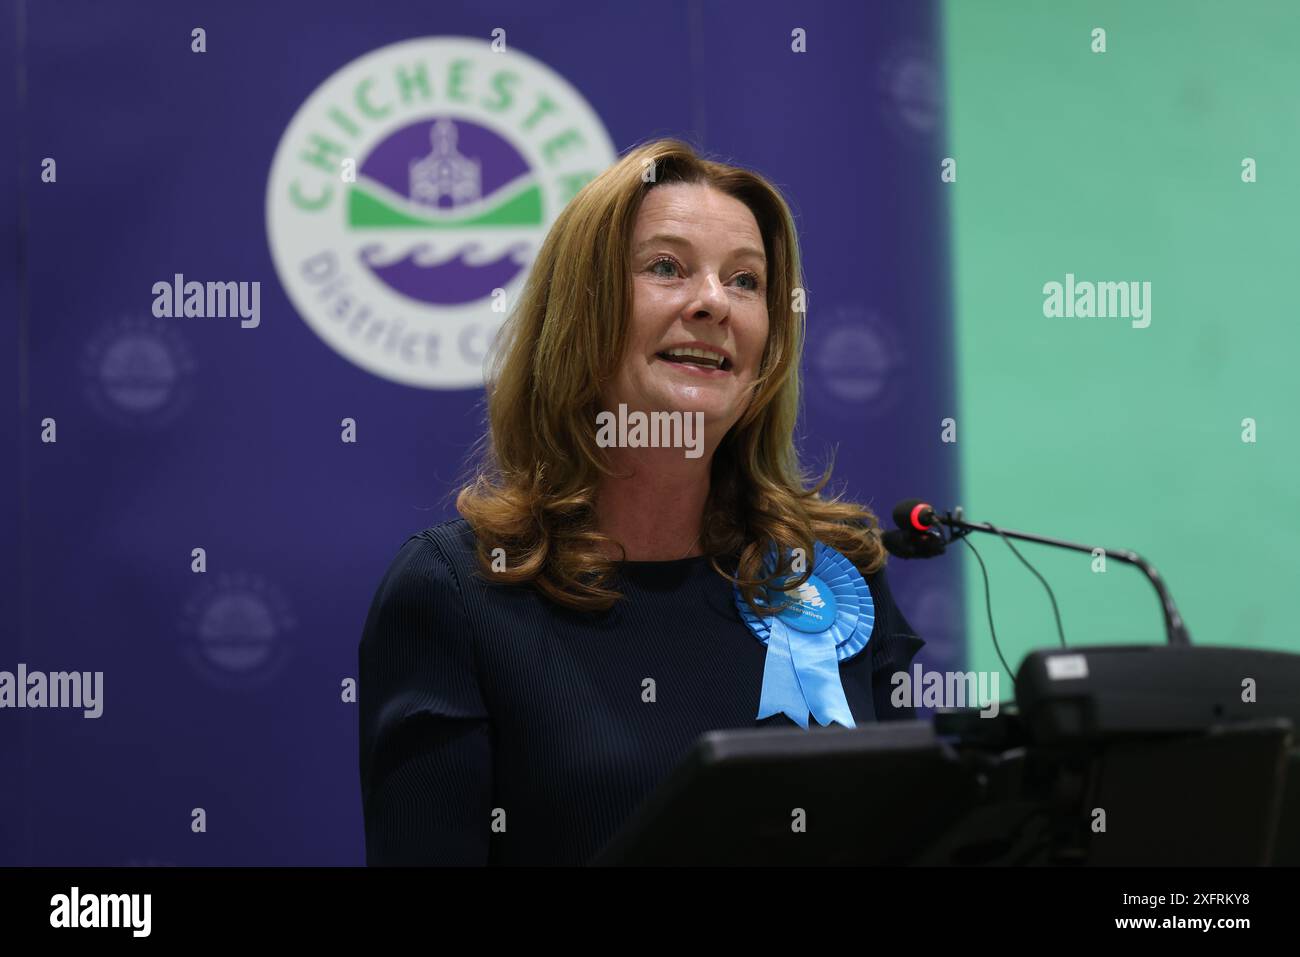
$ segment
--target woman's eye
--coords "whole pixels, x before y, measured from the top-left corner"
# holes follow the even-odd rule
[[[649,269],[653,274],[668,278],[674,277],[679,274],[679,266],[673,259],[662,258],[656,260],[650,264]],[[741,286],[747,291],[758,291],[761,284],[758,276],[750,272],[743,272],[736,277],[736,281],[749,284]]]

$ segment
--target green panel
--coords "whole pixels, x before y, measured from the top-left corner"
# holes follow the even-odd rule
[[[1197,643],[1299,650],[1293,612],[1299,565],[1293,552],[1300,508],[1298,443],[1300,324],[1292,284],[1299,272],[1295,229],[1300,200],[1300,4],[1196,2],[950,2],[945,6],[950,152],[957,161],[957,181],[947,186],[952,201],[962,489],[969,519],[1140,551],[1161,569]],[[1137,570],[1111,563],[1104,575],[1092,572],[1091,558],[1025,544],[1019,547],[1056,588],[1070,644],[1164,641],[1155,595]],[[989,566],[998,634],[1012,669],[1028,651],[1057,642],[1050,606],[1040,585],[996,536],[973,538]],[[1122,318],[1046,318],[1043,287],[1069,273],[1081,280],[1151,282],[1151,325],[1141,330]],[[995,669],[978,566],[962,546],[968,594],[970,668]],[[1258,182],[1243,184],[1241,162],[1250,156],[1258,163]],[[1242,442],[1242,419],[1257,420],[1257,443]],[[1094,27],[1106,29],[1107,53],[1091,52]]]

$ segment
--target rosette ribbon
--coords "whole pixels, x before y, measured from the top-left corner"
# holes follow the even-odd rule
[[[768,608],[794,602],[775,616],[755,616],[737,588],[732,588],[741,618],[767,649],[757,720],[783,713],[806,730],[810,715],[823,727],[835,722],[851,729],[856,726],[840,679],[839,663],[860,653],[869,641],[875,618],[874,602],[869,587],[856,566],[836,550],[817,541],[812,572],[805,584],[787,593],[774,588],[768,601],[761,594],[757,603]],[[766,572],[770,574],[775,567],[775,549],[767,558]],[[796,581],[798,576],[789,576],[780,583]]]

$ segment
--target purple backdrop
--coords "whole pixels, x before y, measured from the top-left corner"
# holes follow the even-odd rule
[[[939,23],[932,2],[567,4],[563,16],[532,2],[359,5],[341,0],[281,4],[33,2],[4,4],[5,128],[16,135],[6,164],[3,285],[9,394],[17,406],[3,427],[15,467],[6,470],[5,562],[0,669],[104,671],[103,716],[89,721],[78,710],[0,710],[2,865],[359,864],[363,859],[354,705],[341,700],[341,682],[355,675],[359,633],[378,578],[408,534],[455,515],[446,496],[481,425],[481,391],[402,386],[349,362],[303,322],[278,278],[268,245],[265,203],[272,158],[291,117],[327,76],[371,50],[412,37],[507,35],[509,43],[567,79],[597,112],[618,152],[655,135],[683,136],[715,156],[759,169],[783,188],[798,217],[809,289],[806,420],[800,446],[814,468],[838,445],[836,477],[881,513],[911,494],[958,502],[955,461],[936,440],[942,418],[954,414],[946,224],[938,165],[944,155]],[[962,663],[958,565],[891,566],[899,604],[929,644],[919,660],[938,669]],[[151,286],[178,273],[201,280],[261,282],[261,325],[250,330],[229,319],[155,319]],[[342,418],[357,420],[357,443],[340,442]],[[191,832],[191,809],[206,810],[207,833]],[[193,548],[206,549],[207,572],[190,571]],[[207,53],[191,52],[193,28],[206,30]],[[791,52],[793,29],[806,30],[807,53]],[[41,182],[44,158],[57,160],[57,181]],[[57,443],[42,442],[43,419],[56,420]]]

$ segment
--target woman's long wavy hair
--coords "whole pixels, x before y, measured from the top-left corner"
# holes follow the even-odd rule
[[[867,506],[821,496],[834,464],[809,488],[792,441],[800,402],[799,364],[804,340],[803,284],[794,221],[782,195],[755,172],[701,158],[686,143],[668,138],[637,147],[581,189],[559,215],[539,251],[517,307],[501,330],[487,376],[488,431],[479,444],[472,474],[457,496],[456,508],[475,532],[481,574],[498,583],[531,583],[556,602],[579,610],[608,610],[622,595],[613,588],[616,566],[605,554],[615,543],[597,530],[595,505],[599,476],[613,471],[596,439],[600,397],[623,361],[632,297],[629,245],[638,211],[647,191],[668,183],[705,184],[745,203],[756,219],[767,255],[769,336],[747,409],[722,440],[714,455],[700,543],[716,572],[736,584],[755,614],[772,614],[774,605],[765,589],[793,588],[811,573],[816,539],[840,551],[866,575],[878,570],[885,561],[877,518]],[[491,553],[504,549],[504,570]],[[736,565],[729,569],[719,563],[728,556]],[[806,556],[803,569],[792,557]]]

